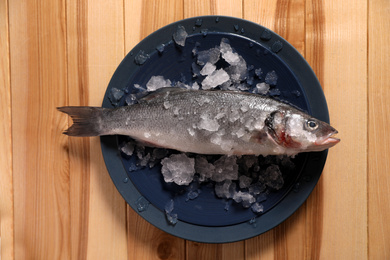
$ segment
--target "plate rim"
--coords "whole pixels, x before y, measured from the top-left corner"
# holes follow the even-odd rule
[[[292,190],[276,205],[266,213],[257,217],[255,223],[239,223],[234,225],[218,227],[209,227],[192,224],[179,220],[176,225],[169,224],[163,212],[150,203],[146,211],[138,211],[136,203],[138,198],[143,197],[128,177],[121,161],[116,136],[101,136],[101,147],[104,160],[111,179],[123,198],[137,214],[156,227],[172,235],[185,239],[197,242],[210,243],[224,243],[235,242],[257,236],[277,226],[291,216],[306,200],[316,185],[322,173],[328,151],[307,153],[307,161],[298,180],[299,188]],[[166,43],[170,41],[162,42],[160,34],[164,34],[163,40],[171,37],[178,25],[183,25],[189,34],[198,33],[205,27],[214,29],[218,28],[217,32],[230,33],[249,38],[268,48],[274,55],[278,55],[293,72],[300,82],[307,98],[312,115],[324,121],[329,123],[329,115],[325,97],[318,79],[305,59],[291,44],[271,30],[259,24],[239,18],[228,16],[220,16],[211,15],[193,17],[177,21],[161,28],[146,37],[135,46],[124,58],[115,71],[108,85],[103,101],[102,107],[113,107],[108,98],[108,93],[113,87],[122,86],[127,86],[128,82],[117,75],[130,72],[135,73],[141,67],[133,62],[136,54],[141,50],[150,53],[154,52],[156,46],[155,42],[158,38],[160,43]],[[259,37],[266,29],[272,35],[270,40],[263,40]],[[282,43],[282,49],[274,52],[272,48],[276,42]],[[203,24],[199,27],[195,26],[195,22],[201,19]],[[245,28],[244,32],[236,29],[236,25],[240,28]],[[303,76],[301,71],[306,72]],[[317,172],[311,169],[316,168]],[[224,27],[223,31],[219,28]]]

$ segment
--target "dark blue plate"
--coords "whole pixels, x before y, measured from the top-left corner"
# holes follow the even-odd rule
[[[194,200],[188,200],[186,194],[188,188],[165,183],[158,167],[144,169],[133,172],[127,170],[136,158],[122,158],[117,145],[124,141],[125,137],[105,136],[101,138],[103,156],[110,175],[117,188],[128,204],[151,224],[173,235],[194,241],[216,243],[231,242],[249,238],[260,234],[274,227],[289,217],[307,198],[319,179],[326,159],[327,151],[301,154],[294,159],[295,166],[294,171],[284,175],[285,183],[282,189],[268,194],[267,200],[263,202],[265,212],[261,215],[257,215],[250,210],[229,201],[229,211],[224,210],[227,202],[216,197],[210,185],[202,185],[199,197]],[[126,56],[115,72],[109,84],[103,103],[103,107],[112,107],[109,97],[113,88],[131,91],[135,83],[144,86],[152,76],[161,75],[172,81],[185,81],[190,82],[192,78],[191,65],[195,60],[191,50],[197,45],[199,50],[206,50],[220,44],[221,37],[228,38],[232,47],[246,60],[247,64],[263,70],[263,75],[274,70],[278,76],[277,88],[281,93],[275,97],[297,106],[324,121],[329,122],[327,106],[321,87],[315,75],[303,57],[287,42],[278,35],[259,25],[245,20],[229,17],[204,16],[187,19],[169,25],[155,32],[143,40]],[[179,25],[184,26],[189,35],[185,47],[178,47],[172,40],[172,36]],[[174,199],[175,203],[174,213],[178,213],[178,222],[175,226],[168,223],[163,208],[170,199]],[[141,65],[137,57],[143,52],[149,56]],[[149,204],[146,210],[139,210],[140,202]],[[164,45],[164,50],[161,54],[155,48]],[[264,80],[255,78],[253,85]],[[120,105],[125,104],[123,98]]]

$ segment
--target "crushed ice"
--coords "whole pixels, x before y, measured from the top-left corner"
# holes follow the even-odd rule
[[[265,212],[262,202],[266,200],[269,192],[281,189],[284,184],[283,171],[288,172],[295,167],[290,157],[284,156],[269,156],[265,157],[249,156],[218,156],[197,155],[173,152],[166,149],[144,147],[131,141],[127,143],[123,143],[119,148],[123,156],[128,159],[132,156],[136,158],[136,162],[129,167],[129,172],[134,172],[145,167],[161,166],[161,172],[165,182],[187,187],[186,201],[193,200],[200,196],[201,190],[199,185],[203,183],[212,183],[216,197],[226,200],[224,210],[229,211],[230,201],[241,204],[245,208],[250,208],[254,213],[259,214]],[[267,95],[275,95],[281,92],[276,88],[278,77],[276,71],[266,71],[247,64],[243,57],[231,46],[228,39],[222,38],[220,44],[207,50],[199,50],[201,45],[198,41],[192,51],[192,56],[194,60],[190,69],[192,73],[192,80],[187,83],[183,75],[181,80],[173,82],[159,75],[152,76],[145,86],[135,84],[131,93],[114,88],[110,92],[109,99],[114,106],[118,105],[123,95],[127,105],[135,104],[140,97],[145,93],[172,86],[191,89],[214,89],[247,91],[258,94]],[[206,114],[201,115],[199,124],[187,127],[188,133],[194,137],[197,128],[210,132],[210,141],[220,146],[228,152],[234,144],[223,139],[218,120],[226,116],[223,112],[213,116]],[[234,133],[240,138],[245,135],[246,130],[261,129],[264,125],[262,120],[245,119],[245,124],[240,115],[250,109],[247,104],[242,104],[232,111],[229,120],[233,123],[240,119],[244,126]],[[183,26],[179,25],[172,36],[176,45],[185,46],[188,34]],[[165,205],[165,212],[168,223],[172,225],[176,224],[179,218],[174,212],[174,200],[172,199]],[[141,66],[150,56],[141,50],[135,57],[135,62]],[[309,133],[296,127],[290,130],[290,135],[300,135]],[[167,101],[162,104],[165,109],[170,109],[173,105]],[[156,48],[159,54],[163,53],[165,45],[161,45]],[[179,108],[173,108],[173,115],[179,116]],[[140,212],[148,205],[140,201]],[[300,124],[299,118],[293,118],[293,123]],[[296,97],[301,96],[298,91]]]

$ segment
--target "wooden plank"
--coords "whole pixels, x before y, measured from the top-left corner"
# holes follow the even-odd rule
[[[225,0],[208,1],[202,0],[200,1],[184,0],[184,17],[186,18],[205,15],[219,15],[232,16],[242,18],[243,14],[242,8],[243,4],[243,0],[233,0],[223,1]]]
[[[305,52],[305,0],[293,1],[284,0],[278,1],[271,0],[267,1],[245,1],[244,9],[245,19],[255,22],[270,29],[284,38],[298,50],[303,56]],[[274,229],[264,234],[249,240],[246,243],[246,251],[247,259],[256,259],[260,253],[264,259],[284,259],[288,257],[294,259],[304,259],[305,253],[305,247],[301,246],[305,244],[306,220],[306,204],[296,211],[290,218]]]
[[[12,154],[11,109],[10,67],[9,36],[8,11],[8,3],[6,0],[2,0],[0,3],[0,87],[0,121],[2,122],[2,126],[0,129],[0,163],[1,167],[0,174],[0,230],[0,259],[7,260],[14,259],[14,248],[13,197]]]
[[[390,216],[390,201],[389,197],[390,189],[390,164],[389,160],[390,156],[390,138],[388,134],[388,130],[390,126],[390,105],[389,101],[390,97],[390,92],[389,87],[390,77],[389,73],[390,67],[390,52],[389,41],[390,21],[389,17],[390,9],[390,2],[383,0],[378,0],[374,1],[369,1],[369,49],[368,71],[369,113],[368,130],[369,136],[368,179],[368,247],[369,259],[390,259],[390,227],[388,223]]]
[[[185,255],[185,241],[181,239],[168,234],[148,223],[131,208],[127,205],[127,225],[128,259],[184,259]],[[126,41],[125,48],[126,54],[141,40],[151,33],[164,26],[178,20],[183,19],[183,5],[181,1],[168,1],[163,1],[135,1],[125,1],[125,37]]]
[[[69,147],[70,203],[70,229],[71,243],[70,247],[72,259],[86,259],[87,255],[89,216],[90,188],[90,138],[68,138]],[[88,1],[67,1],[66,11],[67,17],[67,54],[68,98],[67,105],[88,105],[89,99],[89,91],[88,48]],[[69,126],[72,120],[68,118]]]
[[[187,246],[186,259],[189,260],[195,260],[199,259],[206,260],[215,260],[236,259],[245,259],[244,248],[244,242],[238,242],[227,244],[209,244],[193,242],[187,242]]]
[[[243,241],[227,244],[212,244],[196,243],[191,241],[187,241],[186,252],[187,259],[244,259],[244,249],[245,245]],[[226,1],[222,0],[212,1],[196,1],[184,0],[184,17],[186,18],[204,15],[219,15],[234,16],[240,18],[243,16],[242,9],[243,1],[239,0],[234,0]]]
[[[307,1],[307,16],[321,20],[313,26],[306,26],[306,46],[309,62],[316,70],[317,75],[319,75],[327,100],[332,125],[338,130],[341,143],[330,149],[325,169],[322,176],[323,186],[323,199],[318,201],[318,206],[323,208],[318,212],[323,216],[322,221],[318,223],[322,228],[318,227],[321,232],[321,240],[317,242],[318,249],[316,255],[324,259],[366,259],[367,253],[367,95],[367,1],[359,1],[349,2],[341,1],[335,2]],[[323,57],[316,50],[324,49]],[[324,22],[323,28],[319,25]]]
[[[125,0],[125,26],[126,48],[126,53],[130,51],[140,41],[153,32],[162,27],[176,21],[183,19],[183,1],[167,0],[157,0],[149,1],[145,0],[139,1],[135,1]]]
[[[66,56],[65,1],[43,1],[35,2],[9,1],[11,62],[12,102],[12,113],[13,157],[18,159],[13,161],[14,187],[15,259],[69,259],[69,184],[67,146],[66,139],[60,133],[66,123],[65,117],[61,117],[55,108],[59,105],[65,104],[67,96],[66,89]]]
[[[81,27],[79,36],[83,38],[85,49],[77,51],[88,51],[78,65],[81,66],[81,73],[89,73],[86,79],[79,78],[74,80],[82,80],[87,86],[83,86],[78,95],[83,95],[82,92],[89,93],[83,98],[78,98],[77,102],[87,102],[91,106],[100,106],[109,81],[116,68],[123,58],[124,50],[124,33],[123,20],[124,8],[122,0],[111,1],[89,2],[87,6],[83,4],[75,8],[82,8],[86,9],[79,15],[86,16],[81,18],[85,28]],[[88,239],[86,247],[88,259],[126,259],[127,255],[126,232],[126,204],[115,187],[106,169],[101,151],[99,138],[90,138],[89,155],[89,166],[80,166],[89,171],[89,188],[88,217]]]

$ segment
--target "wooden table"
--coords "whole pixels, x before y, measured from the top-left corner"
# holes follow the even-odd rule
[[[336,0],[330,1],[310,0],[216,0],[146,1],[116,0],[104,1],[0,0],[0,117],[2,124],[0,131],[0,158],[1,172],[0,187],[1,259],[288,259],[390,259],[390,136],[388,132],[390,128],[390,44],[390,2],[386,0]],[[69,138],[61,133],[71,122],[66,116],[56,111],[56,107],[66,105],[100,105],[109,80],[123,57],[142,39],[160,27],[181,19],[199,15],[227,15],[246,19],[268,27],[286,39],[306,58],[320,80],[328,102],[332,124],[339,130],[342,142],[330,150],[326,166],[320,181],[304,205],[284,223],[272,230],[255,238],[230,244],[205,244],[186,241],[167,234],[150,225],[129,208],[113,185],[103,162],[98,138]]]

